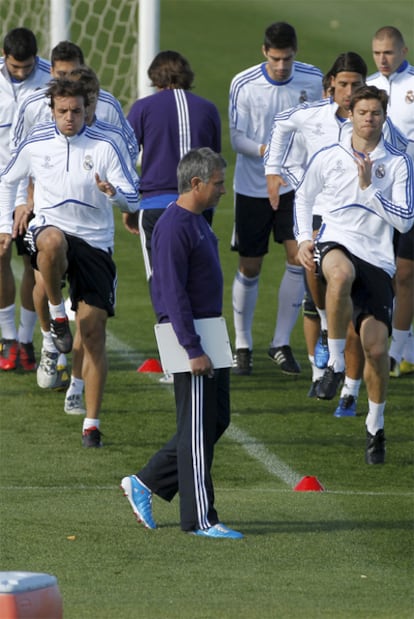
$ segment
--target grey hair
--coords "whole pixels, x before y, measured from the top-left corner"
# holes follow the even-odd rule
[[[192,149],[185,154],[180,161],[177,168],[178,190],[180,194],[189,192],[192,188],[191,181],[194,177],[200,178],[204,183],[208,183],[215,171],[225,169],[227,164],[223,157],[208,147],[203,147],[196,149]]]

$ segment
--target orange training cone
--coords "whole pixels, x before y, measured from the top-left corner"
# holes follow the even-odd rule
[[[293,489],[295,491],[324,491],[325,489],[316,477],[312,476],[304,476],[301,480]]]
[[[161,373],[163,372],[160,362],[156,359],[147,359],[147,360],[143,362],[141,366],[137,368],[137,372]]]

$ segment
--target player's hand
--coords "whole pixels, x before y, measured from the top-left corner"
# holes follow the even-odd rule
[[[359,186],[363,191],[371,185],[372,171],[373,162],[370,158],[368,153],[364,156],[357,152],[354,152],[355,157],[358,167]]]
[[[190,359],[190,363],[191,373],[196,376],[201,376],[205,375],[211,378],[214,376],[214,368],[210,358],[205,354],[200,356],[192,359]]]
[[[4,256],[9,248],[12,240],[12,238],[11,234],[5,233],[0,233],[0,256]]]
[[[100,191],[104,193],[110,197],[112,197],[115,195],[116,191],[112,184],[105,180],[100,179],[99,173],[95,173],[95,179],[98,187]]]
[[[23,204],[18,206],[17,206],[14,212],[14,217],[12,234],[12,238],[15,239],[17,236],[22,235],[27,231],[29,221],[33,216],[33,209],[31,205],[27,204]]]
[[[279,205],[279,199],[280,187],[288,186],[286,182],[281,175],[271,174],[273,175],[266,175],[267,186],[269,198],[270,203],[273,209],[273,210],[277,210]]]
[[[124,226],[126,230],[135,235],[139,235],[138,215],[138,211],[134,213],[126,212],[122,212],[122,219]]]
[[[300,243],[298,250],[297,257],[300,262],[304,268],[311,272],[315,272],[314,251],[314,243],[311,239]]]

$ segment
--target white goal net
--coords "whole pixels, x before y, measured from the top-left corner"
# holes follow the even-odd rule
[[[109,91],[119,99],[124,109],[128,109],[137,96],[138,90],[138,44],[139,0],[70,0],[70,40],[79,45],[83,51],[86,63],[94,69],[100,80],[102,88]],[[37,37],[40,56],[50,59],[51,44],[50,25],[50,2],[46,0],[1,0],[0,5],[1,44],[8,30],[23,26],[31,29]]]

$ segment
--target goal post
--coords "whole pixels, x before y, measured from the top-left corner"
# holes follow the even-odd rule
[[[7,2],[0,2],[0,22],[2,26],[2,41],[8,31],[19,26],[30,28],[35,34],[38,41],[39,55],[49,59],[51,50],[59,41],[70,40],[79,45],[84,52],[85,62],[95,70],[104,89],[109,91],[119,99],[126,111],[138,97],[143,97],[153,92],[147,76],[147,68],[159,50],[160,0],[30,0],[11,0]]]
[[[50,49],[56,46],[60,41],[69,40],[71,39],[70,27],[71,21],[71,0],[50,0]]]
[[[138,71],[137,79],[138,87],[138,97],[140,98],[152,93],[153,89],[150,85],[148,80],[147,71],[148,67],[159,50],[160,11],[160,0],[139,0],[139,28]]]

